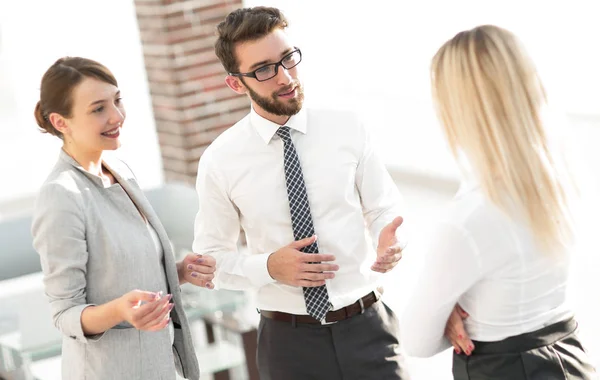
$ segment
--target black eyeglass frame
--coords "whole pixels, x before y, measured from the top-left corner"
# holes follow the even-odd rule
[[[264,65],[250,72],[244,73],[229,73],[229,75],[237,77],[248,77],[253,78],[260,82],[263,82],[271,79],[278,75],[278,70],[280,65],[287,70],[290,70],[298,65],[302,60],[302,54],[300,48],[295,48],[294,50],[287,54],[278,62]],[[260,80],[256,77],[256,72],[270,66],[274,66],[274,75],[268,78]],[[283,62],[285,60],[295,53],[299,53],[299,59],[294,65],[290,67],[286,67]]]

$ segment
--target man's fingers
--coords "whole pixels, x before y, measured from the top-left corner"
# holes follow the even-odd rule
[[[302,264],[300,269],[304,272],[313,272],[318,273],[327,272],[331,272],[339,270],[339,266],[336,264],[329,264],[305,263],[307,264]]]
[[[394,245],[386,249],[386,250],[383,256],[398,254],[402,252],[402,248],[398,245]]]
[[[328,254],[305,254],[300,259],[304,262],[311,263],[315,263],[328,262],[335,261],[336,257],[334,255]]]
[[[321,273],[305,272],[304,272],[299,274],[299,280],[321,281],[322,281],[326,279],[333,279],[335,276],[335,274],[330,272]]]
[[[300,280],[298,281],[297,282],[297,286],[306,287],[316,287],[325,285],[325,281],[316,281],[304,280]]]
[[[376,264],[388,264],[397,262],[402,258],[402,254],[400,253],[395,253],[393,254],[387,254],[383,256],[378,256],[376,262]]]
[[[299,240],[293,242],[288,246],[290,247],[298,250],[302,248],[306,247],[312,244],[316,241],[317,237],[318,236],[314,235],[313,236]]]
[[[394,234],[399,226],[403,223],[403,218],[400,216],[397,217],[384,228],[386,228],[390,230],[390,232]]]
[[[373,265],[370,270],[381,273],[386,273],[392,270],[393,268],[393,266],[389,266]]]
[[[393,220],[391,224],[394,230],[396,230],[403,222],[403,217],[399,216]]]
[[[393,269],[398,263],[401,257],[402,256],[399,256],[392,259],[396,261],[386,262],[380,262],[379,260],[372,265],[371,270],[378,272],[385,273],[386,273]]]

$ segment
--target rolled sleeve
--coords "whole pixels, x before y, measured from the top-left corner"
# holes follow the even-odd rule
[[[81,317],[83,310],[90,306],[96,306],[93,304],[83,304],[70,307],[64,310],[59,318],[54,317],[55,324],[60,323],[60,328],[57,324],[57,328],[64,334],[70,338],[84,343],[98,341],[103,337],[104,333],[93,335],[85,335],[82,328]]]
[[[87,303],[86,296],[88,255],[84,214],[79,204],[80,200],[80,195],[76,189],[68,189],[61,185],[51,183],[43,186],[37,200],[32,224],[33,246],[40,256],[45,292],[49,301],[54,325],[60,332],[66,336],[84,343],[97,340],[103,335],[85,336],[81,322],[81,314],[85,308],[93,305]]]

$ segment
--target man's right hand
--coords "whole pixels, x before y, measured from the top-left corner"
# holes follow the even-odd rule
[[[304,253],[298,250],[316,242],[316,235],[311,237],[296,241],[278,250],[270,255],[267,262],[267,269],[272,278],[286,285],[301,287],[316,287],[325,285],[325,280],[335,278],[334,272],[340,269],[338,265],[330,263],[335,260],[335,255],[323,254]]]

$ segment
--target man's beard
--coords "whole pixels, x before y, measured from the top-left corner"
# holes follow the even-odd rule
[[[303,86],[301,85],[299,81],[295,81],[291,86],[281,91],[272,94],[271,97],[263,97],[246,85],[250,98],[259,106],[267,112],[277,116],[292,116],[298,113],[301,109],[303,104],[304,98]],[[281,100],[278,95],[279,94],[288,92],[295,87],[296,97],[288,100]]]

